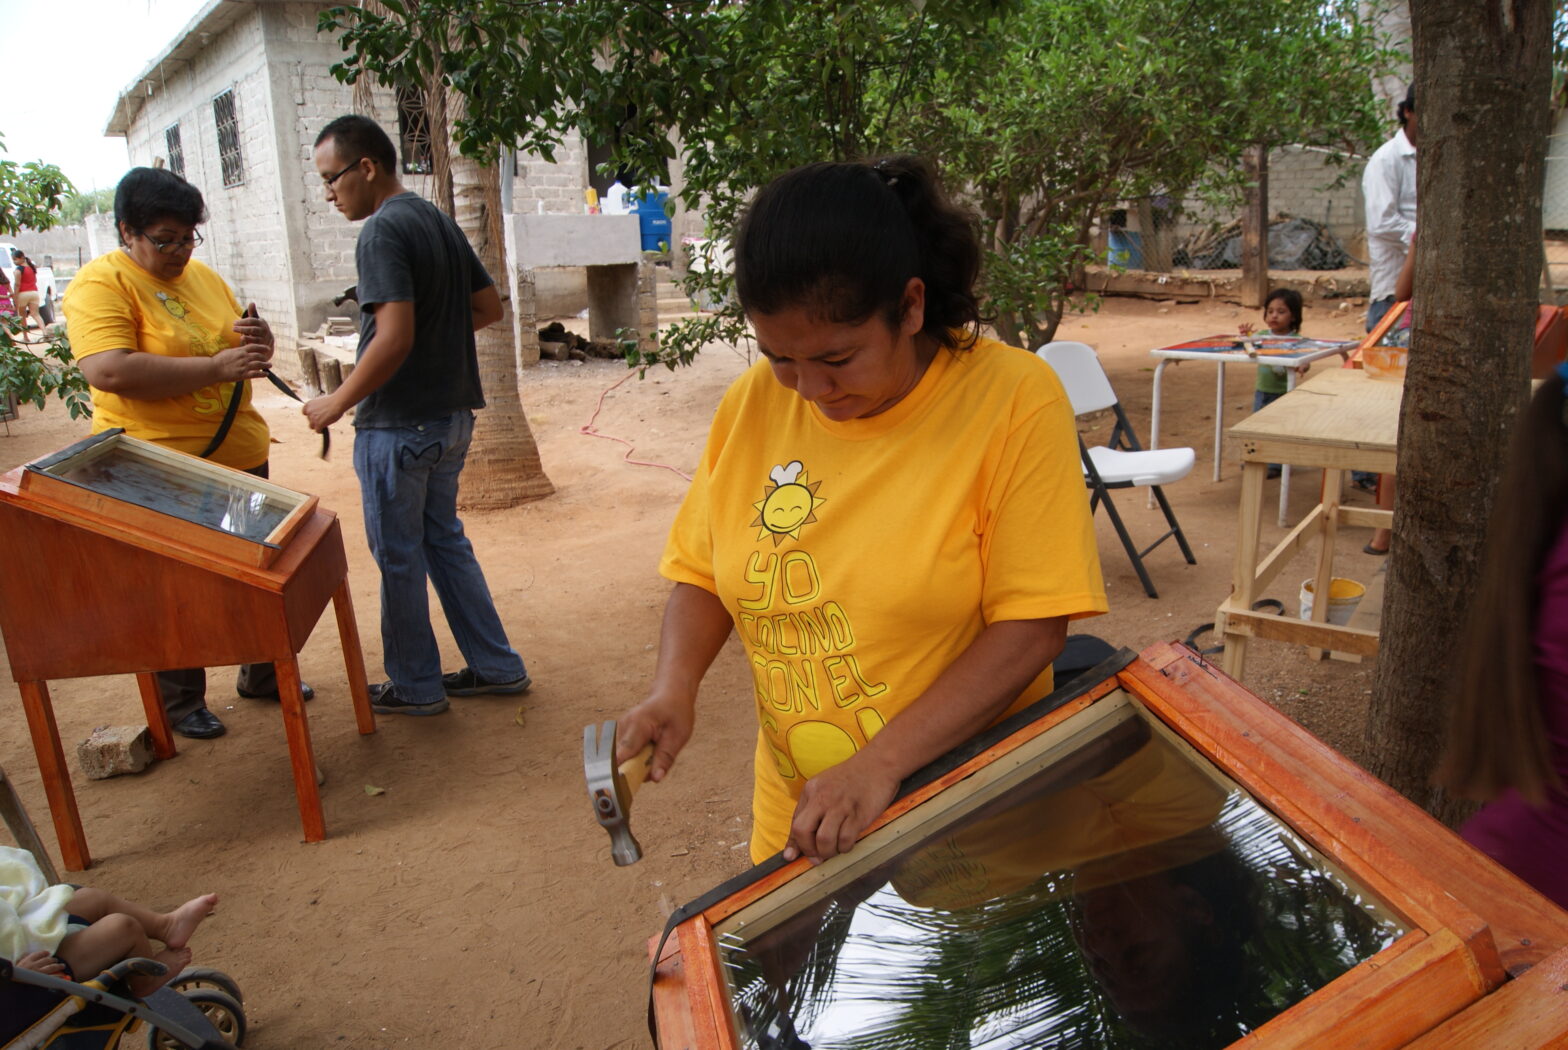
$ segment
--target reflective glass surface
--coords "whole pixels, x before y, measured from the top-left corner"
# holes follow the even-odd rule
[[[48,471],[63,480],[78,484],[101,494],[261,543],[292,511],[298,500],[285,500],[251,487],[243,476],[214,477],[198,470],[180,471],[165,460],[148,455],[136,447],[121,444],[74,467],[66,463]]]
[[[1156,728],[1135,704],[1130,714],[1045,756],[1028,778],[953,821],[920,820],[907,845],[862,858],[855,880],[774,913],[743,914],[719,927],[720,949],[742,1045],[762,1050],[1018,1048],[1209,1048],[1226,1046],[1386,946],[1406,932],[1394,917],[1200,756]]]

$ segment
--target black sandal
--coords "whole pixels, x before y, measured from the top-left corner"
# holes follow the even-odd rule
[[[1198,640],[1204,634],[1214,630],[1215,623],[1209,622],[1198,625],[1184,640],[1182,644],[1205,656],[1222,653],[1225,647],[1223,643],[1208,647],[1200,647]],[[1251,606],[1252,610],[1259,611],[1270,609],[1279,615],[1283,615],[1285,611],[1284,603],[1276,599],[1260,599]]]

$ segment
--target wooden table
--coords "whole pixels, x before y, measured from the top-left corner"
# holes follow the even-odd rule
[[[35,469],[70,453],[90,458],[113,431],[0,477],[0,548],[6,560],[5,588],[0,593],[0,627],[31,735],[65,868],[85,871],[91,861],[47,687],[48,679],[135,673],[156,756],[167,760],[177,752],[156,680],[156,670],[272,661],[276,667],[282,717],[305,841],[321,841],[325,828],[297,661],[298,654],[329,601],[334,607],[358,729],[364,735],[375,730],[349,589],[341,530],[336,514],[318,507],[315,497],[297,494],[245,474],[143,443],[127,442],[154,466],[294,500],[294,511],[263,540],[255,541],[119,499]],[[231,518],[240,511],[219,507]]]
[[[1341,506],[1344,473],[1353,469],[1386,474],[1394,473],[1402,381],[1371,378],[1360,369],[1332,369],[1311,379],[1229,430],[1242,446],[1242,481],[1232,594],[1218,609],[1217,628],[1225,647],[1223,667],[1232,677],[1242,677],[1249,639],[1262,638],[1363,655],[1377,652],[1377,631],[1327,624],[1328,600],[1314,600],[1312,620],[1252,611],[1254,601],[1298,551],[1315,539],[1321,541],[1313,587],[1315,595],[1327,596],[1333,573],[1334,548],[1339,526],[1391,527],[1391,510]],[[1324,469],[1323,497],[1260,563],[1258,559],[1265,475],[1270,461]]]

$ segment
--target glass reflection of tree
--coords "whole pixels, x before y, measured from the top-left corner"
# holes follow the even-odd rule
[[[796,916],[764,939],[729,953],[740,1016],[760,1050],[872,1050],[992,1050],[1045,1047],[1141,1050],[1224,1047],[1387,945],[1403,931],[1375,915],[1351,889],[1317,867],[1290,832],[1248,798],[1232,792],[1215,824],[1175,840],[1068,871],[1048,872],[1023,888],[959,908],[920,906],[901,899],[882,868],[824,905]],[[1168,868],[1151,850],[1183,861]]]

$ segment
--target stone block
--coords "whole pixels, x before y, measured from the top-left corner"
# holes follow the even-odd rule
[[[118,775],[142,772],[153,760],[153,750],[148,729],[144,726],[100,726],[85,740],[78,744],[77,751],[78,762],[84,774],[90,779],[106,779]]]

